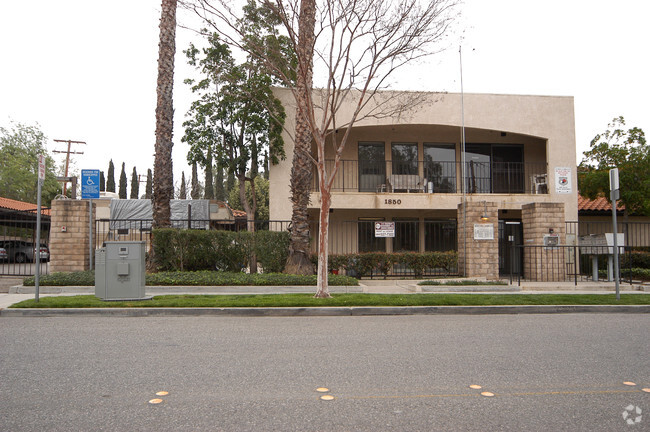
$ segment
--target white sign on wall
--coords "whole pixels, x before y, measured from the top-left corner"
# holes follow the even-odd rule
[[[375,222],[375,237],[391,237],[391,238],[395,237],[395,222]]]
[[[571,167],[555,167],[555,183],[556,193],[561,194],[568,194],[572,192],[571,175]]]
[[[474,240],[494,240],[494,225],[490,223],[485,224],[474,224]]]

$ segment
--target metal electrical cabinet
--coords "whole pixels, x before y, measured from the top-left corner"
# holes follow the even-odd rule
[[[104,248],[96,250],[95,283],[95,295],[104,300],[142,300],[150,298],[145,296],[145,242],[133,241],[118,241],[114,242],[106,242]]]

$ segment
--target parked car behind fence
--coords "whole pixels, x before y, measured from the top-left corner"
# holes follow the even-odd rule
[[[9,261],[19,263],[34,262],[35,252],[35,247],[33,242],[18,240],[7,240],[5,241],[0,241],[0,248],[5,249]],[[46,244],[41,244],[39,251],[40,261],[49,261],[50,257],[49,250]]]

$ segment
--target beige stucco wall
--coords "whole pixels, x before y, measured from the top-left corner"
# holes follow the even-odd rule
[[[529,202],[560,202],[564,204],[565,220],[577,220],[577,191],[573,97],[480,94],[464,94],[466,142],[512,143],[523,144],[525,162],[548,161],[549,194],[532,195],[486,194],[469,195],[469,200],[488,200],[497,204],[499,209],[519,209]],[[391,142],[418,142],[421,149],[423,142],[437,142],[460,143],[461,109],[461,94],[410,93],[421,98],[421,103],[397,115],[386,118],[364,118],[357,123],[349,139],[342,159],[357,159],[357,141],[382,141],[386,143],[388,156]],[[387,209],[385,199],[399,196],[402,201],[399,209],[456,209],[462,198],[460,194],[385,194],[350,192],[333,193],[332,209]],[[284,133],[287,158],[270,169],[270,216],[272,220],[287,220],[291,219],[290,178],[293,150],[292,134]],[[571,194],[556,194],[554,173],[556,167],[571,167]],[[276,89],[277,96],[282,100],[287,112],[286,131],[295,130],[295,103],[289,90]],[[340,112],[338,124],[349,117],[354,104],[346,104]],[[387,92],[378,96],[378,100],[399,96],[399,93]],[[312,193],[311,208],[318,208],[318,193]]]

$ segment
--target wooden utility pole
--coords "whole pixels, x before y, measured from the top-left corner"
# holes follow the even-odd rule
[[[85,144],[87,143],[82,141],[66,140],[60,140],[54,139],[55,142],[67,143],[67,150],[53,150],[54,153],[66,153],[66,157],[65,170],[64,177],[68,177],[68,173],[70,157],[70,154],[84,154],[81,152],[71,151],[71,144]],[[63,195],[66,195],[67,189],[67,181],[63,181]]]

